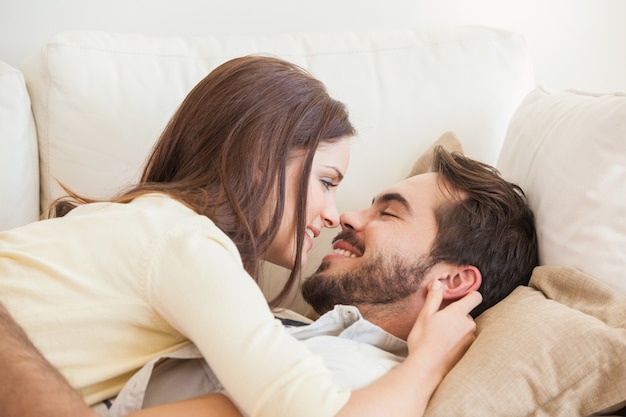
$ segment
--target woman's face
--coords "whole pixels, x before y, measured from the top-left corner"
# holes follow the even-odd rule
[[[318,236],[322,228],[326,227],[333,228],[339,226],[339,215],[336,204],[336,188],[344,177],[348,166],[350,153],[350,138],[346,137],[331,143],[325,142],[319,146],[314,156],[308,186],[305,239],[303,245],[302,266],[307,262],[307,255],[313,244],[313,239]],[[286,168],[287,179],[286,188],[285,211],[277,234],[263,258],[267,261],[289,269],[293,267],[295,258],[297,233],[295,224],[296,214],[297,189],[304,162],[304,155],[299,155],[290,159]]]

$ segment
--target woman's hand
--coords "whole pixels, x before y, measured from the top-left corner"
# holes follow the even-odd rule
[[[341,417],[391,415],[398,417],[403,416],[417,417],[422,416],[433,393],[443,378],[462,356],[475,338],[475,323],[468,313],[482,301],[482,296],[474,291],[440,310],[443,294],[439,281],[435,280],[429,289],[424,304],[408,337],[409,354],[405,361],[371,384],[353,392],[351,398],[338,415]]]
[[[439,382],[460,359],[474,340],[476,325],[469,312],[483,300],[481,294],[473,290],[462,298],[440,309],[443,298],[443,292],[440,281],[435,278],[430,286],[422,309],[408,337],[409,356],[419,358],[420,366],[431,367],[431,371],[440,376]]]

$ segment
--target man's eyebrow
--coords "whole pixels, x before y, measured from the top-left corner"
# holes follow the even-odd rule
[[[378,203],[382,203],[395,202],[400,204],[407,212],[412,213],[412,210],[410,205],[406,198],[399,193],[393,192],[391,193],[385,193],[376,197],[372,199],[372,204]]]

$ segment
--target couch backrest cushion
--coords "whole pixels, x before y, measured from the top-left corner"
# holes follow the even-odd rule
[[[567,266],[579,269],[626,295],[626,93],[596,94],[577,91],[566,91],[552,94],[539,87],[529,94],[513,117],[497,166],[505,177],[521,185],[526,191],[531,205],[536,215],[541,264]]]
[[[6,63],[0,62],[0,231],[32,222],[39,217],[39,177],[37,143],[35,127],[31,110],[31,105],[22,73]]]
[[[276,55],[305,67],[326,84],[334,97],[346,103],[359,134],[354,144],[349,172],[338,194],[339,210],[350,210],[369,205],[374,194],[406,176],[417,157],[443,132],[453,131],[461,137],[467,155],[495,164],[511,116],[523,98],[534,86],[530,54],[524,39],[518,34],[496,29],[470,26],[456,26],[439,29],[327,33],[278,34],[255,36],[160,37],[92,32],[60,33],[23,69],[32,98],[41,156],[42,203],[44,207],[61,192],[55,181],[59,180],[76,192],[91,197],[106,197],[137,177],[154,142],[179,104],[191,88],[216,66],[231,58],[256,53]],[[315,251],[326,252],[334,231],[325,234],[309,257],[312,268],[317,265]]]

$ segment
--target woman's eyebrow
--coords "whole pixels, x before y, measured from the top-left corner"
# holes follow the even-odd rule
[[[376,197],[372,200],[372,205],[376,203],[383,203],[394,202],[398,203],[403,207],[405,211],[412,214],[412,210],[410,205],[407,199],[399,193],[393,192],[391,193],[385,193],[380,195]]]
[[[337,167],[333,166],[331,166],[327,165],[326,167],[332,170],[334,170],[337,176],[337,179],[340,181],[342,181],[344,177],[344,175]]]

